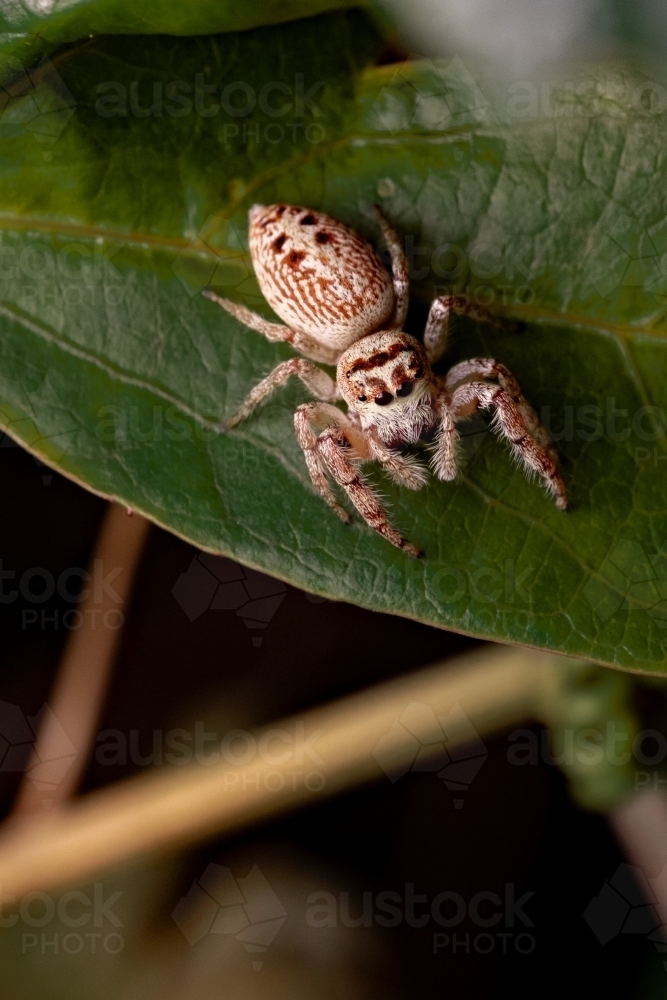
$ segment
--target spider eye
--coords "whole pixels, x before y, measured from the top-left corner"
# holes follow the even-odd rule
[[[400,398],[408,397],[412,393],[414,386],[413,382],[407,381],[409,382],[404,382],[396,392],[397,397],[402,397]]]
[[[374,402],[379,406],[383,406],[387,405],[391,402],[393,398],[392,394],[387,391],[383,391],[374,398]]]
[[[367,401],[367,397],[365,395],[361,395],[358,397],[358,401],[361,402],[365,402]]]

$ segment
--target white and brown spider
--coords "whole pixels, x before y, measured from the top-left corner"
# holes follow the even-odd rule
[[[341,222],[314,210],[288,205],[254,205],[249,212],[249,246],[260,289],[273,310],[287,325],[275,323],[207,289],[203,293],[245,325],[271,340],[289,342],[302,356],[282,362],[250,392],[236,414],[223,425],[227,430],[248,417],[256,405],[295,374],[318,401],[299,405],[294,416],[296,434],[315,489],[345,523],[351,518],[332,492],[328,476],[341,486],[369,526],[412,557],[422,554],[390,524],[376,494],[359,470],[362,463],[377,460],[396,483],[418,490],[427,483],[426,469],[413,457],[397,450],[435,431],[431,462],[434,474],[447,482],[457,476],[457,424],[479,408],[494,410],[493,428],[508,441],[515,456],[530,473],[537,473],[561,510],[568,504],[553,445],[508,368],[490,358],[475,358],[453,366],[444,377],[433,374],[432,366],[446,350],[450,316],[467,314],[499,327],[499,322],[461,296],[449,295],[433,300],[422,343],[402,330],[408,307],[408,270],[397,235],[378,208],[376,212],[391,257],[392,277],[370,244]],[[337,366],[335,382],[313,362]],[[347,403],[347,414],[332,403],[338,399]]]

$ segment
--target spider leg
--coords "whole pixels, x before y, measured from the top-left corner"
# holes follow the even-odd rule
[[[440,416],[440,424],[437,434],[431,462],[434,473],[440,480],[451,481],[455,479],[458,473],[458,457],[459,435],[455,425],[454,416],[449,406],[443,405]]]
[[[445,352],[447,346],[450,318],[452,314],[459,316],[468,316],[502,330],[512,329],[513,324],[495,317],[483,307],[469,300],[466,296],[458,295],[446,295],[435,299],[432,303],[424,332],[424,344],[429,362],[433,364],[441,358]]]
[[[254,387],[246,397],[236,414],[223,423],[223,429],[228,430],[247,418],[256,406],[277,388],[287,382],[289,378],[295,375],[299,377],[313,395],[321,399],[334,399],[337,395],[337,387],[335,382],[312,362],[301,358],[292,358],[277,365],[269,375]]]
[[[397,485],[401,485],[414,490],[419,490],[427,484],[427,474],[422,464],[413,456],[403,455],[399,452],[386,446],[377,435],[370,433],[368,439],[368,444],[372,458],[377,459],[389,476]]]
[[[327,364],[336,364],[340,352],[320,344],[303,334],[298,332],[283,324],[270,321],[245,306],[218,295],[210,289],[203,289],[202,294],[225,310],[242,324],[261,334],[268,340],[272,342],[285,342],[290,344],[311,360]]]
[[[557,458],[553,449],[549,450],[533,436],[526,420],[524,410],[505,388],[485,382],[470,382],[455,388],[451,398],[451,407],[454,417],[467,414],[471,406],[495,409],[494,427],[500,435],[508,440],[514,454],[527,470],[537,473],[543,480],[547,490],[555,499],[556,506],[563,510],[567,508],[567,497],[565,487],[559,471]]]
[[[317,449],[333,478],[345,491],[357,510],[369,526],[394,545],[413,557],[419,557],[422,553],[391,526],[383,509],[374,491],[364,479],[355,463],[349,456],[350,444],[343,430],[338,427],[329,427],[322,432],[317,440]]]
[[[224,309],[240,322],[251,329],[262,334],[270,341],[285,341],[293,344],[296,335],[294,331],[283,324],[271,322],[243,305],[218,295],[209,288],[202,290],[202,295],[214,302]]]
[[[509,370],[503,365],[490,358],[475,358],[460,363],[452,367],[447,373],[445,380],[445,389],[451,393],[459,384],[472,377],[492,378],[496,379],[501,388],[505,390],[521,412],[528,431],[551,455],[553,459],[557,462],[557,454],[546,430],[541,424],[537,415],[523,395],[517,381]]]
[[[379,206],[373,206],[375,214],[381,228],[382,234],[390,254],[392,269],[392,277],[395,296],[395,308],[389,329],[402,330],[407,314],[409,298],[409,281],[408,266],[399,237]]]
[[[302,449],[311,480],[316,490],[325,501],[346,524],[351,520],[349,513],[340,504],[331,490],[327,475],[327,466],[318,449],[318,438],[313,425],[328,426],[341,426],[359,457],[368,457],[365,441],[361,432],[345,414],[335,406],[325,403],[310,402],[299,406],[294,415],[295,431],[298,443]]]

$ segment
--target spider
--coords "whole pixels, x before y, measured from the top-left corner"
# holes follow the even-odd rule
[[[301,355],[282,362],[248,394],[237,413],[222,425],[226,431],[247,418],[258,404],[294,375],[299,377],[316,400],[298,406],[294,417],[295,429],[314,488],[345,523],[351,518],[332,491],[329,476],[341,487],[369,526],[408,555],[418,557],[423,554],[391,525],[376,493],[359,468],[365,462],[378,461],[393,481],[415,491],[427,484],[427,471],[415,457],[398,449],[434,434],[430,464],[436,477],[449,482],[457,477],[457,423],[481,408],[494,411],[493,429],[508,442],[515,457],[530,474],[539,475],[560,509],[566,509],[567,498],[554,447],[508,368],[491,358],[476,358],[456,364],[442,377],[431,369],[445,352],[451,315],[467,315],[498,327],[502,324],[481,307],[456,294],[436,298],[431,305],[422,343],[402,330],[408,307],[408,268],[398,237],[378,206],[374,208],[391,260],[391,276],[371,245],[342,222],[311,209],[284,204],[254,205],[249,211],[249,245],[255,271],[263,296],[286,325],[275,323],[207,289],[202,292],[246,326],[273,341],[289,342]],[[315,362],[336,366],[335,382]],[[348,405],[346,413],[333,404],[341,399]]]

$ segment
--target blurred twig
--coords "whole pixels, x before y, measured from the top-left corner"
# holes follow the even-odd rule
[[[97,721],[122,630],[128,598],[150,523],[138,514],[130,516],[124,507],[112,503],[106,512],[89,567],[88,593],[78,608],[80,625],[69,634],[54,687],[49,700],[49,710],[43,716],[37,739],[14,806],[13,817],[22,816],[61,804],[75,792],[88,759]]]
[[[667,801],[663,793],[656,790],[645,790],[615,807],[609,814],[609,822],[628,860],[638,868],[653,890],[655,898],[655,905],[663,927],[667,927]]]
[[[449,726],[447,748],[469,741],[471,726],[482,735],[532,716],[541,681],[562,662],[558,657],[521,648],[490,647],[380,686],[270,726],[265,732],[295,733],[297,726],[310,741],[318,762],[307,765],[322,776],[308,788],[305,782],[293,782],[294,756],[260,754],[252,763],[252,781],[246,781],[247,767],[221,761],[211,764],[188,764],[160,773],[137,777],[88,796],[37,822],[29,818],[8,826],[0,843],[0,884],[4,893],[19,894],[78,879],[139,853],[181,846],[212,834],[237,830],[247,824],[383,776],[374,754],[382,738],[383,758],[394,769],[415,759],[415,737],[397,721],[411,703],[429,707],[436,716],[449,713],[455,705],[461,706],[460,721]],[[433,753],[442,753],[442,745],[433,744]]]

